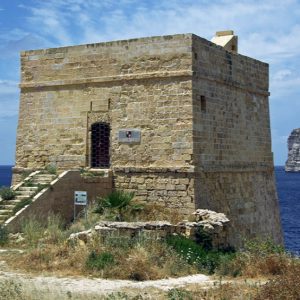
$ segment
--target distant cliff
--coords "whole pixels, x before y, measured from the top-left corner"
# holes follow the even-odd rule
[[[287,142],[288,148],[288,158],[285,165],[285,171],[288,172],[300,172],[300,128],[293,130],[290,135]]]

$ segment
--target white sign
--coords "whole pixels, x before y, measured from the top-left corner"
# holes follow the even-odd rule
[[[120,142],[140,142],[141,138],[141,133],[139,129],[125,129],[121,130],[120,128],[118,138],[119,143]]]
[[[87,192],[85,191],[75,191],[75,205],[87,205]]]

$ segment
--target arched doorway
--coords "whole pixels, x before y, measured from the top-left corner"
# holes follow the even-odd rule
[[[107,123],[103,122],[100,122],[92,124],[91,129],[91,167],[94,168],[109,168],[110,166],[110,157],[109,153],[110,141],[110,125]]]

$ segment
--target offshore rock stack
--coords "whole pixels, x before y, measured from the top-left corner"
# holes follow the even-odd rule
[[[288,172],[300,172],[300,128],[292,130],[287,142],[288,148],[288,158],[285,165],[285,171]]]

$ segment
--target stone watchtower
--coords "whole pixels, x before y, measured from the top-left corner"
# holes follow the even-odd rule
[[[237,54],[237,37],[230,32],[219,32],[211,42],[192,34],[180,34],[49,49],[26,51],[21,52],[21,97],[17,138],[16,161],[13,180],[17,183],[23,170],[42,168],[50,164],[61,170],[84,168],[110,169],[113,173],[114,187],[135,191],[137,200],[162,203],[169,206],[179,208],[189,213],[199,207],[225,213],[231,221],[227,233],[227,242],[239,246],[242,236],[251,237],[257,234],[270,234],[278,244],[282,244],[282,232],[274,174],[271,146],[268,95],[269,64]]]

